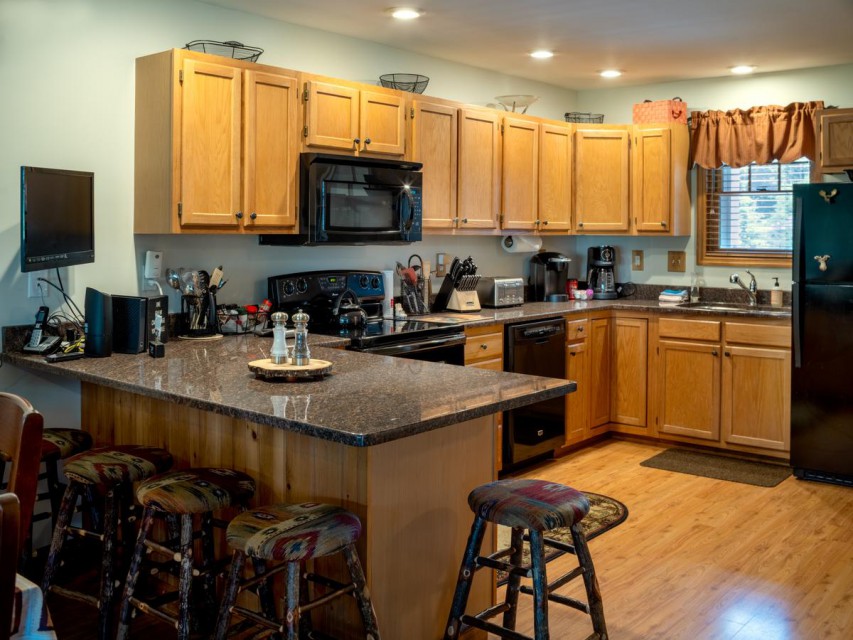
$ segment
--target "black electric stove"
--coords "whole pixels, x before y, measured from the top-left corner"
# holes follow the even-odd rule
[[[385,319],[381,313],[385,296],[382,275],[379,271],[342,271],[314,271],[275,276],[268,279],[269,298],[275,311],[283,311],[291,317],[299,308],[309,315],[309,332],[350,338],[348,349],[363,352],[464,365],[464,331],[458,324],[425,322],[413,317],[402,319]],[[354,299],[366,315],[366,321],[359,327],[343,326],[336,311],[343,296],[350,304]]]

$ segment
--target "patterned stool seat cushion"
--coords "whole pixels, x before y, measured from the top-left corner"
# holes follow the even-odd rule
[[[268,560],[294,562],[331,554],[356,541],[361,534],[361,524],[357,516],[336,505],[312,503],[269,505],[246,511],[232,520],[227,529],[227,542],[231,548],[239,550],[252,557]]]
[[[172,456],[162,448],[138,445],[116,445],[116,446],[96,448],[69,458],[65,463],[64,472],[70,479],[87,484],[100,485],[98,484],[115,485],[139,481],[169,469],[172,463]]]
[[[255,493],[255,480],[246,474],[228,468],[192,468],[167,473],[151,478],[140,484],[137,490],[137,498],[143,506],[155,508],[166,513],[177,514],[189,514],[213,511],[235,504],[246,503]]]
[[[92,438],[90,434],[79,429],[53,428],[43,430],[42,439],[42,460],[54,458],[61,459],[89,450],[92,446]]]
[[[561,484],[532,479],[508,479],[494,482],[479,486],[472,491],[467,499],[473,512],[486,520],[502,525],[544,531],[560,527],[567,527],[582,520],[589,511],[589,503],[587,497],[581,492]]]

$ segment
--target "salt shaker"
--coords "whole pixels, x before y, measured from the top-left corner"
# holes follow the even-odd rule
[[[310,354],[308,344],[308,335],[307,324],[310,317],[300,309],[292,317],[295,328],[294,344],[292,358],[292,364],[299,366],[304,366],[310,364]]]
[[[283,312],[274,312],[271,317],[273,324],[273,343],[270,352],[270,356],[273,364],[288,364],[288,350],[286,340],[286,330],[285,325],[288,319],[288,315]]]

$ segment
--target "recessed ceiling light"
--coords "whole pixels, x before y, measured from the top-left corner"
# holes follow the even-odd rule
[[[418,18],[422,15],[420,11],[416,9],[404,7],[394,8],[388,10],[392,17],[399,20],[410,20]]]
[[[546,59],[550,58],[554,56],[553,52],[549,50],[536,50],[532,52],[531,51],[530,56],[537,59]]]
[[[600,72],[600,76],[604,78],[614,78],[619,77],[623,74],[620,70],[611,69],[605,70]]]
[[[738,75],[743,75],[753,73],[757,67],[750,65],[739,65],[730,68],[731,73]]]

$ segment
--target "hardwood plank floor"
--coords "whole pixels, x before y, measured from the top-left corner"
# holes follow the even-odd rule
[[[626,522],[589,543],[598,574],[610,636],[615,640],[845,640],[853,637],[853,489],[788,479],[771,489],[640,467],[639,463],[664,447],[622,440],[610,440],[559,459],[545,463],[521,475],[563,482],[576,488],[612,496],[628,505],[630,514]],[[92,638],[95,611],[51,596],[51,608],[61,638]],[[587,615],[554,605],[550,606],[552,639],[566,640],[586,638],[592,630]],[[133,638],[174,637],[174,631],[145,615],[135,623]],[[518,631],[532,635],[531,598],[522,595]],[[573,559],[555,560],[555,570],[567,567]],[[565,591],[583,597],[575,585]]]
[[[627,504],[630,515],[626,522],[589,543],[599,579],[610,637],[620,640],[759,640],[853,639],[853,489],[789,478],[772,489],[640,467],[639,463],[664,448],[660,446],[620,440],[610,440],[543,465],[519,475],[556,481],[581,489],[611,496]],[[585,638],[592,630],[587,616],[554,604],[550,608],[552,639]],[[519,614],[519,631],[532,635],[531,599],[527,597]],[[555,560],[555,571],[571,566],[575,559]],[[573,586],[566,591],[581,597],[582,589]]]

